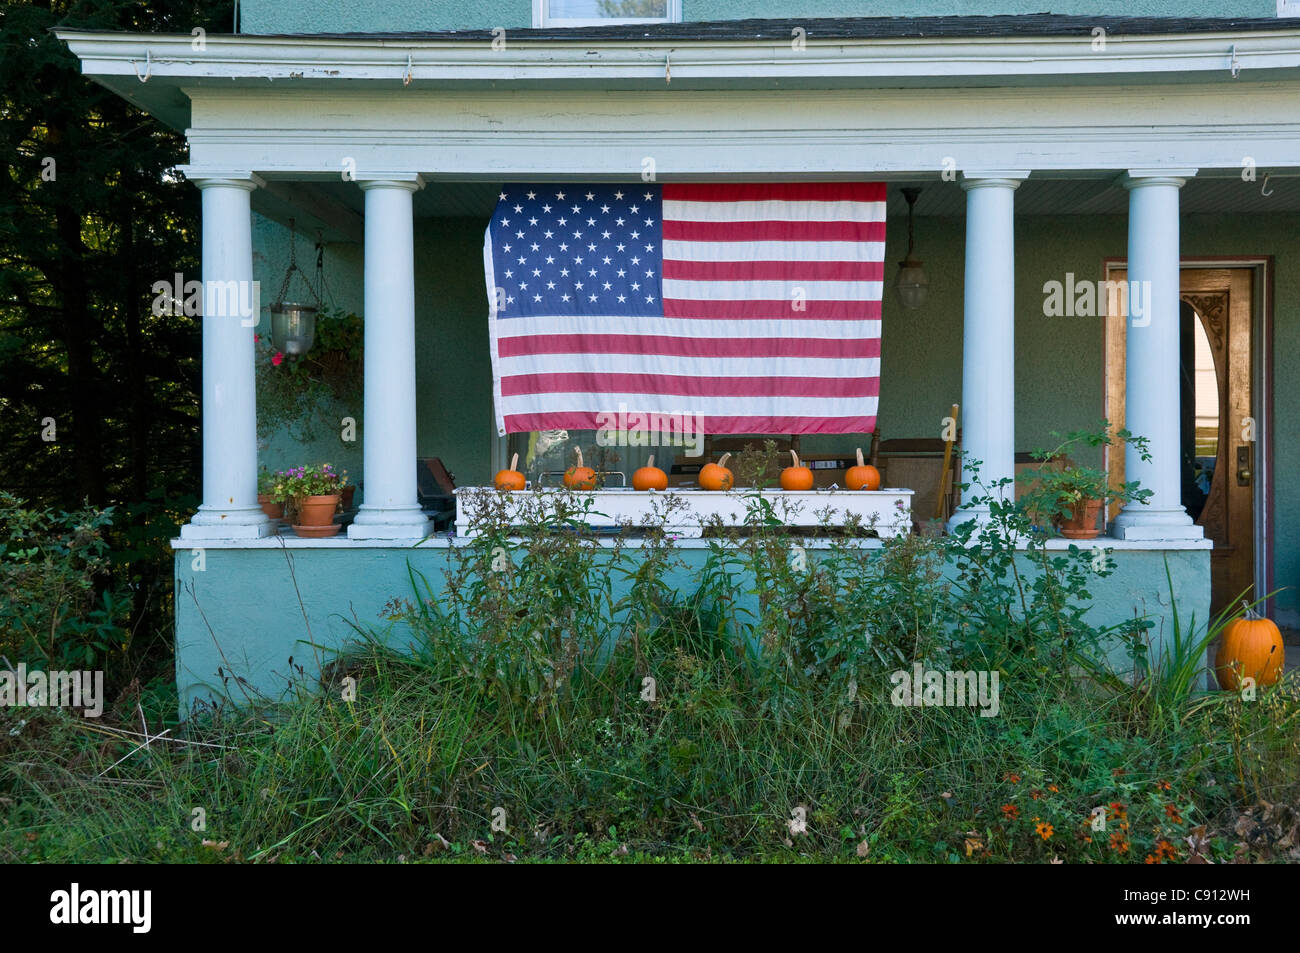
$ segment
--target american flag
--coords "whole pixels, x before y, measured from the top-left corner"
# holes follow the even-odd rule
[[[704,432],[716,434],[866,433],[874,430],[878,399],[886,187],[881,183],[802,183],[798,184],[506,185],[501,192],[483,244],[498,432],[600,428],[597,418],[625,407],[638,414],[701,414]]]

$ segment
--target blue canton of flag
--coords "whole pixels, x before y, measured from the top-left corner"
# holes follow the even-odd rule
[[[662,234],[660,186],[505,186],[489,227],[496,292],[497,318],[594,315],[663,316],[661,288]]]

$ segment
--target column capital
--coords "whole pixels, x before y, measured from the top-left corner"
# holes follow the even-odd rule
[[[223,169],[207,168],[189,165],[182,165],[175,168],[186,176],[187,180],[201,189],[223,186],[244,188],[250,192],[265,186],[265,182],[261,177],[249,170]]]
[[[1154,185],[1181,187],[1187,178],[1194,177],[1199,170],[1195,168],[1180,168],[1176,169],[1130,169],[1119,176],[1118,182],[1124,189],[1131,189]]]
[[[982,169],[978,170],[962,170],[960,186],[964,190],[976,188],[994,187],[1014,189],[1031,174],[1029,170]]]
[[[360,172],[352,174],[352,180],[356,182],[363,191],[375,188],[402,188],[414,193],[424,187],[425,181],[420,174],[412,172]]]

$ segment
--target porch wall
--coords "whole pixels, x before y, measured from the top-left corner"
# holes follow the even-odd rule
[[[483,484],[490,480],[492,440],[491,378],[481,246],[486,219],[418,219],[416,233],[418,453],[442,458],[461,484]],[[1073,272],[1079,280],[1100,278],[1103,259],[1127,254],[1127,216],[1023,216],[1016,219],[1016,450],[1025,451],[1048,445],[1052,434],[1092,425],[1104,414],[1101,318],[1043,317],[1043,285]],[[921,311],[902,312],[889,293],[885,299],[879,426],[885,436],[935,436],[952,403],[961,401],[964,218],[920,217],[916,226],[917,251],[931,277],[929,300]],[[1184,215],[1182,256],[1274,255],[1274,586],[1300,586],[1300,482],[1289,477],[1300,471],[1300,443],[1287,439],[1300,412],[1300,240],[1293,215]],[[263,448],[262,461],[273,468],[325,459],[340,464],[360,480],[360,443],[347,445],[332,434],[306,446],[285,437]],[[361,309],[361,254],[358,246],[338,245],[327,254],[326,275],[340,305]],[[265,287],[275,287],[288,261],[287,231],[261,218],[255,233],[255,268]],[[852,437],[812,436],[803,439],[807,452],[839,452]],[[906,230],[890,228],[886,261],[898,262],[906,253]],[[1295,588],[1277,597],[1282,618],[1300,616],[1300,599]],[[362,424],[360,407],[352,415]]]
[[[1121,3],[1107,0],[975,0],[854,0],[682,0],[683,21],[702,21],[757,18],[864,17],[1031,14],[1205,17],[1273,17],[1276,13],[1276,0],[1133,0]],[[241,5],[241,30],[248,33],[379,32],[524,28],[532,25],[532,0],[461,0],[457,3],[429,0],[352,0],[345,4],[321,3],[317,0],[245,0]]]
[[[290,659],[312,680],[340,648],[358,643],[357,628],[385,633],[397,648],[409,644],[409,632],[389,628],[382,616],[389,599],[413,597],[407,566],[425,575],[439,596],[443,593],[451,552],[445,539],[418,547],[361,545],[341,538],[330,544],[286,548],[272,538],[242,547],[209,546],[203,550],[199,570],[192,550],[178,549],[175,556],[177,682],[183,716],[197,703],[228,696],[240,703],[254,697],[279,698],[289,689]],[[1138,615],[1155,619],[1153,646],[1157,652],[1169,625],[1169,588],[1164,569],[1167,561],[1182,618],[1207,619],[1209,587],[1209,551],[1205,549],[1154,550],[1114,548],[1109,556],[1117,570],[1093,584],[1090,620],[1095,624],[1122,622]],[[682,543],[682,568],[668,580],[683,599],[692,592],[709,551],[698,544]],[[739,576],[738,591],[747,592],[754,581]],[[743,596],[741,606],[756,613],[754,598]],[[615,583],[616,599],[625,583]],[[230,680],[225,690],[219,670]],[[1113,539],[1098,541],[1114,547]],[[815,562],[819,551],[808,553]]]

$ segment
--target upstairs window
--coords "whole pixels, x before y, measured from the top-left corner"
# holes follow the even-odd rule
[[[641,23],[672,23],[681,21],[681,0],[533,0],[533,23],[535,27],[557,27]]]

